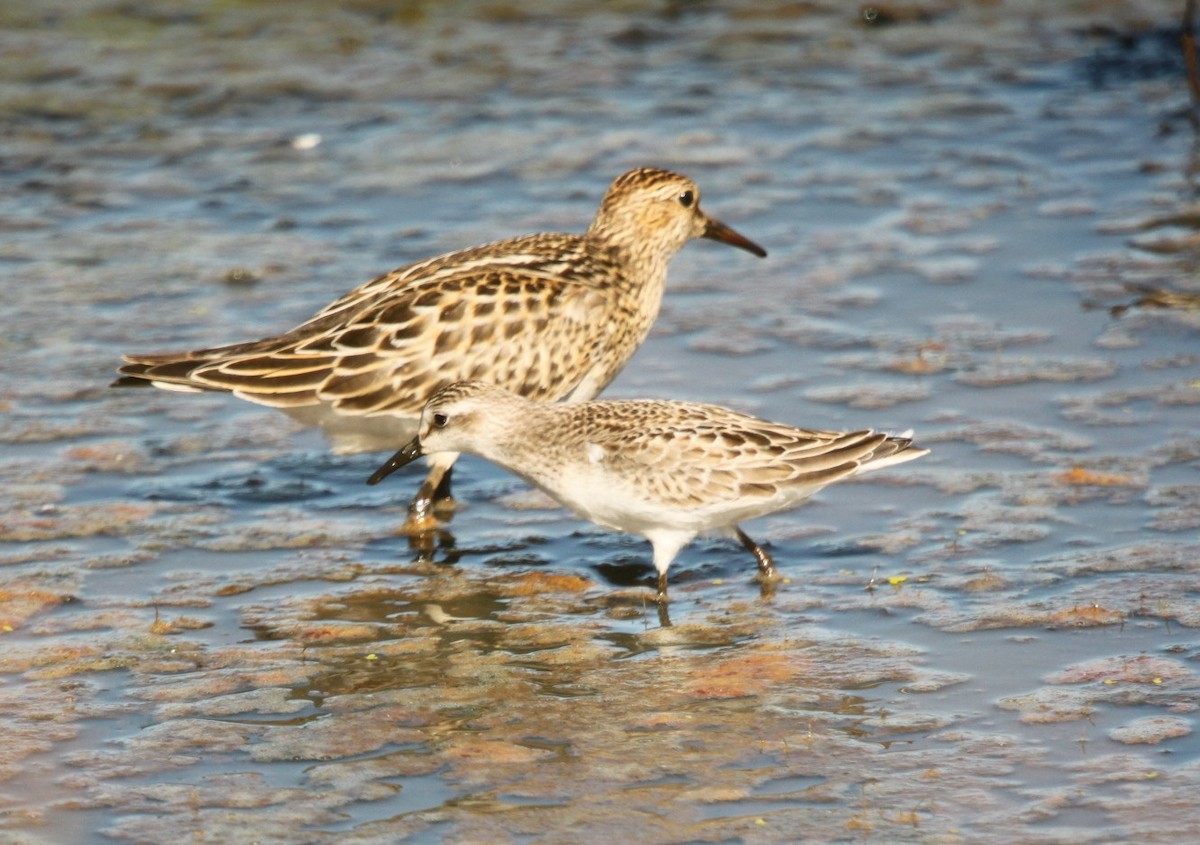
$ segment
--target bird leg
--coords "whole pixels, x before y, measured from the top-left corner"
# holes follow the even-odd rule
[[[735,527],[736,536],[743,547],[755,556],[761,578],[769,581],[779,577],[774,562],[771,556],[748,536],[740,527]]]
[[[436,484],[432,492],[430,506],[434,512],[444,513],[453,511],[456,505],[451,492],[451,479],[453,466],[447,467]]]
[[[682,547],[693,538],[694,533],[685,531],[656,531],[648,535],[653,548],[653,564],[657,572],[657,590],[656,601],[661,605],[665,604],[668,600],[667,594],[668,578],[667,574],[670,564]]]
[[[437,493],[442,487],[443,478],[445,479],[447,492],[449,487],[448,470],[435,465],[431,467],[428,475],[419,488],[408,509],[409,513],[408,518],[402,527],[400,533],[410,535],[416,535],[435,530],[439,525],[433,514]]]

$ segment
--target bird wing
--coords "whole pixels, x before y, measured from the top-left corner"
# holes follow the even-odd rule
[[[870,431],[842,432],[802,429],[762,420],[719,407],[686,403],[645,403],[599,402],[591,406],[605,406],[588,427],[587,446],[591,460],[604,460],[609,470],[621,473],[634,487],[642,487],[647,496],[675,506],[694,507],[737,501],[770,500],[794,491],[814,491],[834,481],[855,474],[890,438]]]
[[[121,375],[188,388],[231,391],[242,398],[276,407],[291,408],[327,403],[340,413],[356,415],[395,414],[417,416],[427,396],[440,387],[461,379],[481,378],[535,399],[563,398],[588,375],[618,329],[612,317],[617,291],[585,273],[560,250],[549,254],[533,239],[529,249],[500,254],[485,246],[408,266],[368,282],[291,331],[276,338],[179,354],[127,356]]]

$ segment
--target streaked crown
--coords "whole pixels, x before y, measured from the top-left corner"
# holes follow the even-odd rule
[[[700,191],[696,184],[686,176],[663,169],[643,167],[629,171],[612,182],[588,231],[589,236],[598,237],[635,252],[649,252],[663,259],[669,259],[689,240],[703,235],[708,222],[699,205]]]

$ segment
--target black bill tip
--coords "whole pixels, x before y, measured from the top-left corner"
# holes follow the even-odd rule
[[[707,218],[707,223],[704,231],[701,236],[705,238],[728,244],[745,250],[759,257],[766,257],[767,253],[765,249],[719,221],[712,218]]]
[[[373,473],[367,481],[367,485],[376,485],[390,474],[415,460],[424,454],[420,444],[419,438],[414,438],[408,443],[399,449],[389,460]]]

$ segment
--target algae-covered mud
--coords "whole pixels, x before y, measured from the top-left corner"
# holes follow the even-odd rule
[[[1187,841],[1200,823],[1200,475],[1200,300],[1193,122],[1175,2],[569,4],[50,2],[0,8],[0,843],[740,842],[1093,843]],[[693,176],[710,211],[769,249],[763,262],[699,241],[676,257],[656,331],[606,395],[702,399],[803,426],[913,430],[930,456],[826,491],[802,509],[746,526],[773,553],[785,580],[764,596],[745,550],[723,538],[695,542],[673,563],[669,620],[653,607],[648,543],[581,523],[493,466],[464,458],[455,473],[459,508],[441,533],[418,544],[396,534],[421,468],[364,485],[386,454],[341,457],[281,415],[229,397],[108,388],[121,352],[191,348],[279,333],[381,271],[444,251],[530,231],[582,230],[614,175],[646,163]]]

